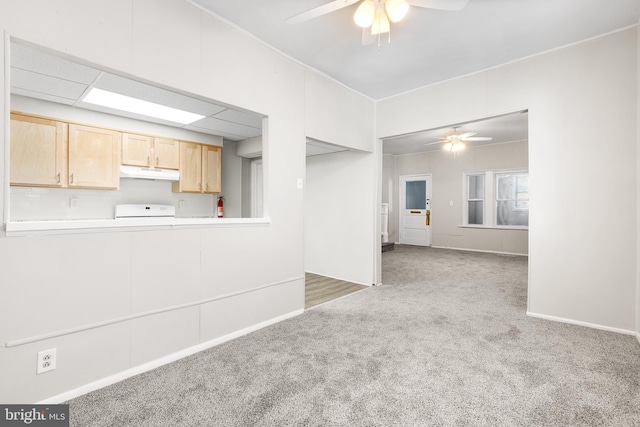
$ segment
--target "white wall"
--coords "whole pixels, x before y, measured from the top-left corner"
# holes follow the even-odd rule
[[[375,284],[372,248],[374,244],[373,203],[373,183],[375,179],[372,167],[373,154],[348,151],[307,157],[305,204],[305,271],[367,285]]]
[[[337,153],[307,157],[305,200],[304,233],[305,271],[363,284],[370,285],[376,282],[375,260],[379,247],[375,237],[378,233],[379,224],[375,222],[378,196],[377,191],[377,155],[374,151],[373,129],[375,105],[373,101],[342,86],[336,85],[325,77],[307,71],[305,75],[305,107],[306,137],[354,149]]]
[[[468,148],[454,155],[450,152],[436,151],[399,156],[385,155],[383,161],[383,202],[388,202],[390,207],[390,220],[389,229],[390,241],[398,242],[399,232],[398,201],[399,193],[399,176],[417,174],[432,174],[431,220],[432,246],[439,247],[519,254],[528,254],[528,232],[524,230],[465,228],[459,227],[463,222],[463,173],[468,172],[479,172],[493,170],[528,170],[528,145],[526,140],[504,144],[494,144]]]
[[[640,234],[640,155],[640,31],[638,31],[638,41],[637,46],[638,52],[637,59],[638,69],[637,102],[637,153],[636,173],[637,183],[637,233]],[[637,235],[637,248],[636,271],[637,277],[636,300],[636,337],[640,343],[640,235]]]
[[[220,195],[224,197],[224,217],[229,218],[242,218],[242,201],[243,197],[242,190],[242,157],[236,156],[236,142],[225,140],[222,155],[222,191]],[[213,199],[216,207],[218,195],[215,195]]]
[[[374,151],[374,129],[372,125],[375,108],[375,102],[342,86],[337,85],[327,78],[307,70],[305,76],[305,95],[306,127],[307,137],[345,147],[370,152]]]
[[[296,188],[296,179],[305,175],[305,69],[182,0],[117,0],[106,2],[89,2],[78,0],[13,0],[0,3],[0,28],[10,36],[92,62],[109,70],[237,106],[269,116],[265,177],[271,225],[260,227],[240,227],[20,237],[0,236],[0,399],[4,403],[37,401],[250,326],[301,310],[304,303],[303,222],[303,192]],[[36,351],[57,347],[58,369],[42,375],[35,376]],[[104,323],[109,325],[6,348],[5,344],[66,330]],[[0,142],[0,165],[5,165],[8,136],[5,103],[0,104]],[[5,167],[0,166],[0,201],[8,187]],[[0,79],[4,80],[4,47],[0,56]],[[5,100],[10,89],[4,85],[0,94]]]
[[[635,300],[637,253],[637,102],[637,29],[633,28],[579,44],[384,100],[377,104],[377,137],[385,137],[458,123],[525,109],[529,109],[529,141],[530,203],[529,260],[530,264],[528,310],[529,314],[628,332],[635,329]]]

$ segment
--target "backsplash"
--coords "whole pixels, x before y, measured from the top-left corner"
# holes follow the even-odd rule
[[[120,190],[90,190],[59,188],[10,187],[10,221],[74,220],[101,219],[114,219],[115,204],[168,204],[176,207],[176,217],[210,217],[214,215],[217,199],[216,195],[206,194],[176,193],[172,192],[171,182],[135,179],[120,179]]]

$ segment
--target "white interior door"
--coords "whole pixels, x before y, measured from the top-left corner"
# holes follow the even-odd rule
[[[430,219],[431,177],[431,175],[420,175],[400,176],[400,188],[399,243],[422,246],[431,246]]]

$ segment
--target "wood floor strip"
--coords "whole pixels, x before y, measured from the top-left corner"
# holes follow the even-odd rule
[[[305,273],[305,308],[307,309],[332,300],[342,297],[366,288],[367,286],[328,277],[318,275],[311,273]]]

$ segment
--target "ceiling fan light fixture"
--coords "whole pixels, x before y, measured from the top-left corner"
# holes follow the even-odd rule
[[[354,20],[357,25],[362,28],[367,28],[372,26],[376,12],[376,6],[372,0],[364,0],[358,7],[354,16]]]
[[[384,10],[385,9],[378,9],[375,14],[375,16],[371,28],[371,34],[376,35],[390,32],[390,23],[388,18]]]
[[[390,21],[394,23],[398,22],[405,17],[409,9],[409,4],[404,0],[385,0],[385,10],[388,17]]]
[[[454,141],[452,142],[448,142],[443,146],[443,150],[449,152],[456,152],[461,151],[465,149],[465,146],[463,142],[459,141]]]

